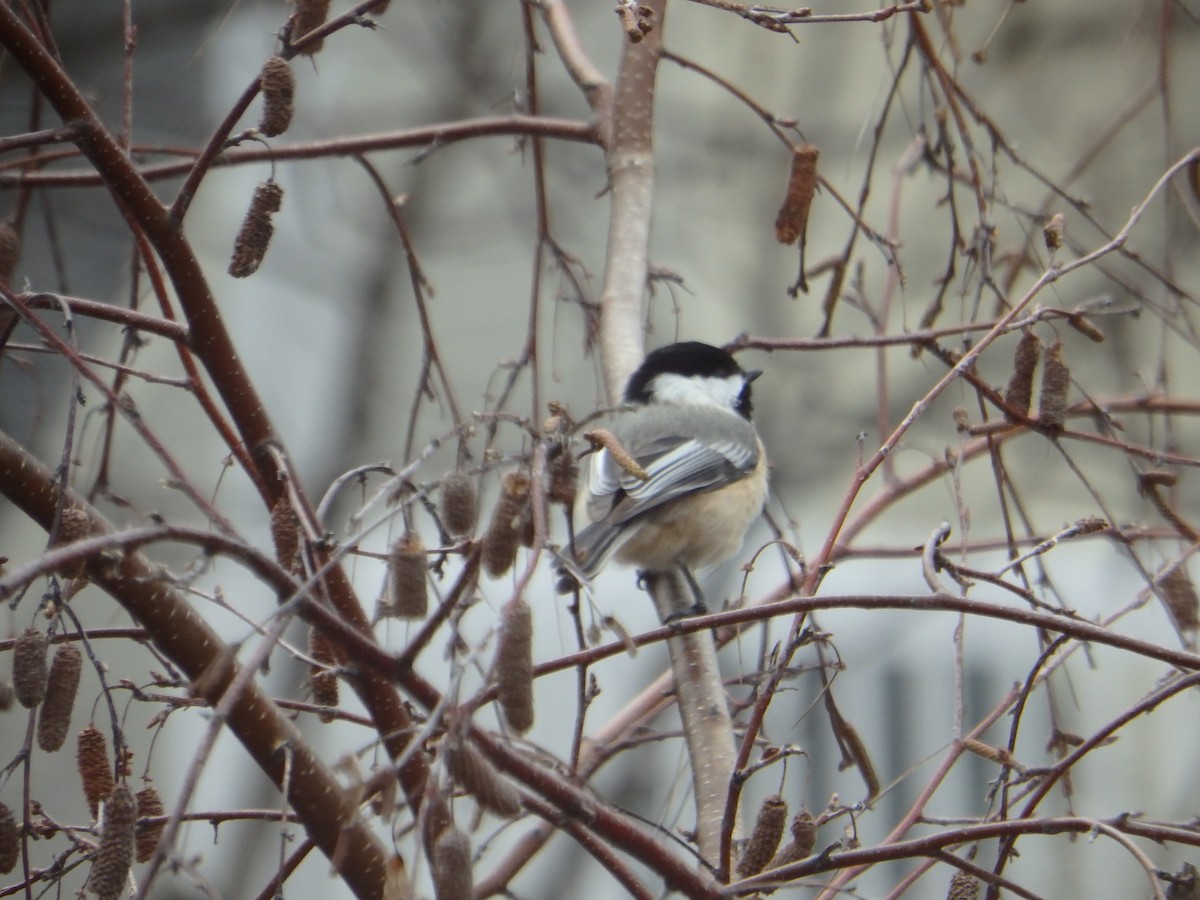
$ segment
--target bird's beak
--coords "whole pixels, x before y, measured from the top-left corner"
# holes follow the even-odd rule
[[[744,373],[745,381],[748,384],[753,382],[763,374],[763,370],[751,370]]]

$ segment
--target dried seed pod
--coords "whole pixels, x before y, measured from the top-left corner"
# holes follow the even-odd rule
[[[513,818],[520,814],[521,808],[520,795],[515,786],[480,752],[465,742],[448,738],[442,743],[444,757],[447,769],[454,781],[476,800],[482,808],[504,818]]]
[[[470,900],[474,895],[471,848],[470,841],[466,834],[453,826],[442,831],[434,842],[432,854],[432,875],[436,900]]]
[[[0,222],[0,283],[10,284],[16,267],[20,257],[21,245],[20,235],[11,221]]]
[[[38,729],[38,745],[43,751],[54,752],[61,748],[69,731],[70,720],[80,681],[82,666],[82,653],[74,643],[63,643],[58,646],[50,668],[45,699],[39,714]]]
[[[291,38],[296,39],[301,38],[322,25],[326,22],[331,4],[331,0],[296,0],[296,8],[291,21]],[[308,44],[301,52],[311,56],[318,52],[323,46],[324,38]]]
[[[775,869],[804,859],[808,856],[796,842],[794,840],[786,842],[779,850],[766,867],[766,869]]]
[[[511,472],[504,476],[501,486],[501,494],[498,500],[488,529],[484,536],[482,549],[484,568],[493,577],[498,577],[506,573],[515,561],[519,538],[519,529],[524,509],[528,503],[530,482],[528,476],[519,472]]]
[[[744,878],[761,872],[774,857],[786,825],[788,812],[786,803],[779,794],[766,797],[760,807],[750,836],[747,840],[737,867],[738,876]]]
[[[393,543],[388,557],[387,600],[381,609],[380,614],[407,618],[424,618],[428,610],[427,560],[424,545],[414,532],[407,532]]]
[[[475,882],[470,865],[470,839],[456,828],[446,828],[433,843],[433,860],[431,874],[433,878],[433,895],[439,900],[470,900],[475,894]]]
[[[19,703],[28,710],[39,705],[45,697],[48,675],[46,661],[48,645],[46,637],[31,627],[16,638],[13,649],[12,674],[14,692]]]
[[[311,665],[310,670],[310,686],[313,702],[320,707],[336,708],[339,702],[337,677],[330,669],[338,665],[336,655],[332,644],[326,635],[317,628],[309,628],[309,653],[319,665]],[[332,714],[323,712],[318,714],[322,722],[329,722],[333,720]]]
[[[135,837],[136,808],[133,792],[123,783],[114,788],[105,802],[99,846],[94,856],[88,882],[88,888],[102,900],[119,900],[123,893],[132,863]]]
[[[1069,315],[1067,319],[1067,324],[1075,330],[1095,343],[1103,343],[1105,340],[1105,334],[1082,314]]]
[[[496,662],[498,701],[509,726],[519,734],[530,730],[534,721],[532,647],[532,612],[528,603],[518,596],[503,607]]]
[[[1040,353],[1041,343],[1034,333],[1025,330],[1022,335],[1014,353],[1013,373],[1006,390],[1005,397],[1006,404],[1011,410],[1027,416],[1031,406],[1032,396],[1033,377]]]
[[[265,136],[272,137],[283,134],[288,128],[292,119],[294,108],[295,78],[288,62],[280,56],[272,56],[264,64],[260,74],[260,78],[263,101],[263,109],[258,130]]]
[[[1046,249],[1053,253],[1062,247],[1065,233],[1065,216],[1061,213],[1055,213],[1046,223],[1043,228],[1043,236]]]
[[[802,809],[792,820],[790,828],[792,839],[781,849],[767,867],[772,869],[807,858],[811,855],[816,842],[817,827],[813,818],[807,810]]]
[[[80,774],[85,796],[93,819],[97,816],[100,801],[110,794],[114,788],[113,766],[109,758],[105,736],[93,725],[89,725],[77,735],[77,766]]]
[[[1167,610],[1177,629],[1182,632],[1195,632],[1200,625],[1200,598],[1183,562],[1172,566],[1160,575],[1155,582],[1159,590]]]
[[[20,845],[20,833],[10,809],[4,804],[0,802],[0,874],[7,874],[14,869],[19,855]]]
[[[0,679],[0,712],[4,712],[11,709],[14,698],[14,691],[10,682],[4,679]]]
[[[1025,767],[1005,748],[992,745],[975,739],[965,738],[962,745],[967,751],[997,764],[1015,769],[1019,773],[1025,771]]]
[[[961,870],[956,870],[951,880],[947,894],[947,900],[976,900],[979,889],[979,882],[973,875]]]
[[[1161,489],[1165,487],[1173,487],[1177,481],[1175,474],[1166,470],[1152,470],[1139,475],[1138,480],[1139,493],[1148,498],[1158,513],[1185,539],[1192,541],[1197,539],[1197,532],[1164,495]],[[1077,529],[1082,523],[1076,523]]]
[[[777,215],[775,226],[777,240],[782,244],[789,245],[804,241],[811,205],[817,186],[817,165],[819,150],[814,145],[806,144],[794,149],[786,195]]]
[[[135,831],[135,858],[138,863],[145,863],[153,856],[166,823],[157,823],[149,824],[138,822]],[[159,794],[155,788],[148,786],[138,791],[136,795],[136,810],[138,819],[161,817],[165,811]]]
[[[277,561],[282,566],[294,574],[300,570],[298,556],[300,545],[301,524],[300,520],[288,497],[285,493],[272,507],[269,526]]]
[[[1070,374],[1069,369],[1063,360],[1061,343],[1056,343],[1047,348],[1044,360],[1039,405],[1039,422],[1045,427],[1056,430],[1061,429],[1065,421],[1068,404],[1067,397],[1070,384]]]
[[[88,515],[84,510],[74,507],[67,507],[63,509],[55,544],[57,546],[64,546],[86,538],[90,535],[90,520]],[[84,575],[85,562],[81,560],[59,567],[58,574],[63,577],[72,579],[79,578]]]
[[[228,271],[235,278],[247,277],[257,271],[264,257],[273,233],[272,214],[280,209],[283,192],[281,187],[273,181],[260,182],[256,188],[246,215],[235,239],[233,254]]]
[[[612,462],[622,468],[625,472],[642,481],[647,481],[650,477],[649,472],[632,457],[614,433],[607,429],[599,428],[584,432],[583,437],[591,444],[594,449],[603,449],[607,451]]]
[[[563,448],[552,459],[550,465],[550,475],[546,494],[548,502],[561,504],[569,509],[573,506],[577,492],[578,468],[576,461],[568,449]]]
[[[793,840],[803,851],[803,858],[811,854],[815,845],[817,830],[817,826],[811,814],[806,810],[802,809],[793,819],[790,828]]]
[[[455,472],[449,475],[443,480],[440,493],[440,517],[444,528],[451,535],[457,537],[468,534],[474,529],[477,517],[477,498],[472,478],[462,473]]]

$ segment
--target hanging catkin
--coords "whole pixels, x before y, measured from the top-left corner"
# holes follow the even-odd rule
[[[103,821],[99,845],[94,857],[87,887],[102,900],[118,900],[123,894],[132,862],[135,838],[136,807],[133,794],[127,785],[121,784],[114,788],[105,802]]]
[[[77,735],[77,765],[86,799],[93,819],[97,816],[100,801],[112,791],[114,786],[113,767],[108,755],[106,737],[93,725],[89,725]]]
[[[523,733],[529,730],[534,723],[532,653],[532,611],[528,603],[518,596],[503,607],[496,662],[498,700],[508,725],[516,732]]]
[[[69,731],[71,716],[79,686],[82,669],[82,653],[74,643],[63,643],[58,646],[48,675],[46,695],[39,714],[38,727],[38,745],[45,752],[54,752],[61,748]]]
[[[272,137],[283,134],[288,128],[292,119],[294,108],[295,79],[289,63],[280,56],[272,56],[264,64],[260,74],[260,78],[263,101],[263,109],[258,130],[265,136]]]
[[[12,676],[14,691],[18,702],[27,709],[31,709],[39,705],[45,697],[48,677],[47,660],[48,643],[46,637],[35,629],[28,629],[16,638],[13,649]]]

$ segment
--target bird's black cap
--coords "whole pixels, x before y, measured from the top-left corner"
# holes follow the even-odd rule
[[[652,400],[651,385],[655,377],[664,374],[674,374],[686,377],[696,376],[718,378],[725,378],[740,374],[746,377],[747,382],[737,405],[737,410],[744,418],[749,418],[752,410],[750,395],[750,384],[761,372],[748,372],[742,369],[732,355],[720,348],[700,342],[690,341],[671,344],[651,351],[630,378],[625,390],[625,402],[645,405]]]

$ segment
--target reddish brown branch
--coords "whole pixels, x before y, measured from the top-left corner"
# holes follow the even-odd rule
[[[1023,835],[1089,834],[1103,826],[1122,833],[1162,841],[1172,841],[1191,846],[1200,846],[1200,832],[1183,827],[1144,823],[1127,815],[1103,820],[1080,817],[1053,817],[1034,819],[1021,819],[961,826],[924,837],[872,847],[824,854],[731,884],[721,890],[721,896],[737,896],[752,893],[768,887],[776,887],[807,876],[895,860],[923,857],[961,845],[999,838],[1010,838]]]
[[[355,157],[366,153],[413,148],[440,148],[466,140],[490,137],[519,137],[538,136],[578,143],[598,144],[598,133],[595,125],[577,120],[525,115],[485,117],[379,133],[267,147],[256,146],[223,150],[211,163],[212,168],[287,161]],[[27,172],[3,170],[18,165],[13,163],[0,166],[0,188],[18,185],[48,187],[98,187],[106,182],[94,169]],[[187,156],[191,158],[135,166],[136,173],[147,182],[176,178],[193,170],[198,150],[178,148],[136,147],[138,157],[155,153]],[[38,160],[43,163],[57,157],[48,154]],[[78,154],[70,152],[56,158],[69,158]]]
[[[173,320],[156,317],[127,308],[104,302],[41,292],[17,294],[19,299],[33,309],[60,309],[65,305],[75,314],[122,325],[129,329],[158,335],[174,341],[187,341],[188,333],[187,327]]]
[[[314,533],[319,533],[301,486],[291,481],[283,463],[287,454],[276,451],[282,446],[263,403],[234,347],[197,258],[181,228],[158,199],[51,52],[27,28],[10,6],[0,4],[0,40],[64,121],[79,127],[78,146],[96,169],[114,199],[142,231],[159,256],[189,326],[189,345],[215,386],[253,460],[266,504],[272,507],[290,486]],[[370,713],[390,755],[408,760],[400,773],[411,803],[419,803],[427,773],[423,754],[405,754],[413,725],[393,686],[369,672],[361,677],[353,675],[347,679]],[[366,639],[370,634],[370,624],[343,570],[335,565],[326,567],[323,586],[339,616]],[[318,552],[317,566],[327,566],[327,560]],[[351,662],[346,654],[338,662]]]
[[[336,859],[340,874],[358,898],[382,898],[386,873],[386,852],[333,775],[293,725],[252,680],[232,707],[227,725],[274,784],[283,788],[285,759],[290,755],[289,800],[311,837],[331,860]],[[237,670],[233,652],[191,606],[186,597],[168,583],[147,558],[131,550],[115,561],[92,557],[87,566],[88,577],[113,597],[151,636],[156,646],[195,683],[216,682],[210,701],[214,701]],[[92,533],[100,537],[113,534],[113,527],[81,497],[69,491],[63,499],[52,472],[5,435],[0,433],[0,492],[47,531],[62,501],[87,513]],[[228,665],[228,678],[214,678],[211,673],[222,664]]]

